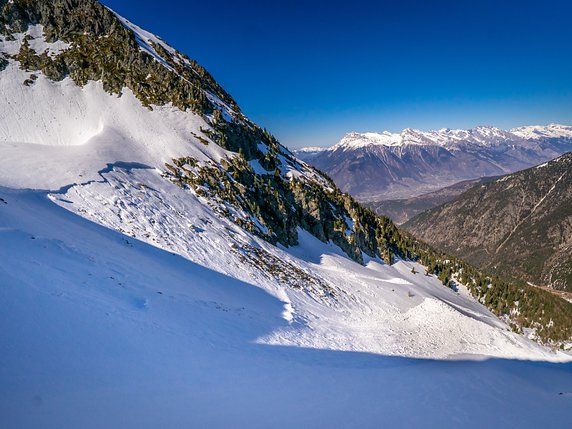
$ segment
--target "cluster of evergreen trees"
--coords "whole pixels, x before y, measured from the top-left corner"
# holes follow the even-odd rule
[[[7,59],[1,54],[0,55],[0,72],[4,70],[8,65],[9,63]]]

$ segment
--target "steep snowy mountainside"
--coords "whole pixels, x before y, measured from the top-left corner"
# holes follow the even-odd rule
[[[368,202],[411,198],[435,191],[462,181],[507,174],[550,160],[572,149],[571,126],[552,124],[547,126],[523,127],[507,131],[494,127],[482,126],[467,130],[442,129],[437,131],[425,131],[406,129],[399,133],[348,133],[337,145],[318,151],[297,150],[296,155],[328,174],[342,190],[350,193],[362,201]]]
[[[0,178],[5,186],[54,189],[73,183],[97,179],[97,171],[108,163],[123,160],[161,167],[173,158],[189,155],[201,162],[209,160],[218,161],[231,153],[214,144],[207,145],[201,144],[201,138],[208,141],[209,137],[199,134],[201,129],[205,129],[209,126],[205,119],[194,113],[181,111],[173,106],[157,106],[152,111],[143,107],[130,90],[125,89],[121,98],[105,93],[101,82],[90,82],[81,89],[70,78],[57,83],[39,75],[32,87],[21,85],[28,74],[20,69],[17,64],[11,63],[3,73],[0,82],[0,102],[11,107],[3,115],[0,125],[0,145],[3,156],[1,161]]]
[[[280,249],[249,234],[205,204],[197,197],[167,181],[156,170],[119,165],[102,173],[101,181],[71,187],[62,194],[50,194],[50,198],[60,205],[86,218],[184,257],[201,265],[262,288],[286,303],[284,311],[291,324],[269,334],[261,341],[266,343],[341,350],[352,350],[420,357],[448,357],[460,355],[495,355],[509,357],[555,359],[559,358],[511,332],[507,327],[483,306],[468,297],[443,286],[436,277],[422,275],[423,267],[416,263],[400,261],[390,266],[377,259],[367,259],[365,267],[349,259],[341,249],[331,243],[323,243],[301,229],[299,246]],[[475,341],[466,341],[467,335]],[[414,266],[417,274],[411,272]]]
[[[251,281],[262,278],[260,286],[270,290],[287,287],[321,297],[341,297],[349,290],[325,275],[314,276],[315,268],[276,254],[275,244],[287,248],[300,245],[301,239],[309,235],[330,244],[361,265],[373,260],[390,265],[401,260],[415,260],[431,267],[428,273],[438,275],[441,282],[451,285],[453,272],[462,267],[398,230],[387,218],[379,217],[336,188],[330,179],[292,156],[272,135],[249,121],[230,97],[204,69],[157,38],[91,0],[57,1],[49,8],[42,2],[16,2],[4,4],[2,44],[8,63],[0,75],[4,105],[11,107],[0,120],[1,139],[0,186],[49,190],[58,203],[105,226],[125,232],[221,272]],[[200,219],[188,220],[184,214],[193,212],[195,204],[205,208],[210,215],[241,228],[249,239],[237,244],[226,224],[213,239],[195,250],[188,240],[207,236],[196,231],[212,229]],[[565,342],[567,330],[521,314],[518,323],[507,317],[513,329],[533,327],[539,340]],[[121,168],[135,171],[145,179],[135,183],[129,173],[122,180],[110,180],[108,176]],[[51,57],[41,48],[59,41],[69,44]],[[462,353],[482,353],[453,347],[453,351],[443,346],[440,356]],[[156,181],[158,176],[170,186],[167,191],[151,192],[162,188]],[[181,203],[170,201],[176,184]],[[391,354],[391,350],[374,343],[373,349]],[[229,266],[250,266],[229,272]],[[506,308],[513,308],[516,302],[506,302]]]

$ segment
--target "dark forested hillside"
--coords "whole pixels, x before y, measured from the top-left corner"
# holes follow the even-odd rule
[[[470,190],[451,202],[421,214],[405,224],[405,228],[419,238],[468,260],[478,266],[507,277],[568,291],[572,290],[572,152],[557,159],[533,168],[510,175]]]

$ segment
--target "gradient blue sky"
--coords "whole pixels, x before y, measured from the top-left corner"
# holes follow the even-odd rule
[[[407,127],[426,129],[472,127],[478,125],[493,125],[505,128],[528,124],[572,123],[572,2],[563,0],[387,1],[311,1],[141,0],[137,1],[103,0],[106,5],[142,27],[159,35],[173,46],[201,63],[237,101],[245,114],[290,146],[324,146],[334,144],[348,131],[397,131]]]

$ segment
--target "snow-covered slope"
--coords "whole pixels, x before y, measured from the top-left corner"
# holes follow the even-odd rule
[[[572,127],[552,124],[547,126],[534,126],[518,128],[507,131],[494,127],[482,126],[467,130],[453,129],[443,129],[436,131],[425,131],[406,129],[399,133],[350,133],[343,137],[340,142],[329,148],[296,151],[296,155],[328,174],[341,189],[365,201],[376,201],[408,198],[435,191],[462,181],[511,173],[552,159],[572,149]]]
[[[374,263],[355,271],[351,262],[309,236],[297,250],[276,253],[291,259],[301,256],[320,273],[331,272],[331,280],[351,275],[343,285],[355,285],[339,303],[322,301],[314,296],[284,288],[289,296],[267,291],[254,281],[243,281],[82,218],[52,203],[43,192],[0,189],[0,275],[3,281],[0,290],[0,412],[3,428],[49,428],[262,427],[350,427],[379,427],[380,422],[391,427],[441,427],[453,424],[470,428],[496,424],[506,427],[565,427],[570,417],[572,368],[570,364],[506,360],[443,360],[406,358],[398,355],[420,354],[417,341],[423,339],[425,353],[440,355],[439,344],[450,344],[462,351],[470,341],[476,350],[494,352],[496,347],[539,358],[547,354],[516,336],[493,328],[500,323],[475,305],[418,274],[413,276],[402,262],[392,269]],[[108,175],[124,179],[128,173],[151,184],[162,183],[152,170],[118,170]],[[339,350],[373,350],[373,344],[394,352],[395,356]],[[409,326],[397,345],[390,339],[399,332],[399,325]],[[202,237],[206,245],[216,234],[197,230],[193,234]],[[206,214],[198,203],[190,216]],[[405,290],[413,290],[417,295],[409,298]],[[380,304],[386,300],[394,303],[389,308]],[[462,339],[455,336],[458,331],[466,331]]]
[[[298,227],[296,246],[274,245],[232,221],[239,210],[205,191],[199,192],[173,180],[165,163],[186,159],[183,169],[232,163],[239,155],[217,144],[217,113],[204,114],[167,105],[143,106],[136,93],[125,87],[120,98],[96,80],[79,87],[70,76],[56,82],[41,71],[28,72],[12,57],[0,75],[0,274],[0,326],[0,414],[6,427],[202,427],[379,426],[380,420],[390,426],[442,426],[454,422],[469,428],[497,422],[532,427],[541,423],[558,428],[570,415],[570,355],[551,350],[515,333],[460,286],[458,292],[446,287],[419,264],[402,259],[391,265],[363,253],[363,266],[348,257],[341,248]],[[275,176],[322,189],[329,181],[279,147],[256,144],[260,157],[248,160],[260,181]],[[203,87],[229,127],[240,120],[235,107]],[[123,19],[122,23],[137,31],[137,40],[161,58],[159,40]],[[479,399],[450,415],[452,402],[475,397]],[[30,32],[39,50],[48,44],[36,26]],[[273,172],[259,164],[272,155],[280,161]],[[347,218],[345,234],[351,237],[358,222]],[[256,232],[268,227],[258,223]],[[479,361],[493,357],[505,360]]]
[[[194,133],[202,127],[207,128],[208,124],[198,115],[167,106],[157,107],[152,111],[145,109],[127,88],[120,98],[107,94],[99,82],[91,82],[81,89],[70,79],[55,83],[40,75],[34,85],[29,87],[21,84],[29,74],[19,69],[16,63],[11,63],[3,73],[0,82],[0,104],[10,107],[3,112],[0,124],[0,149],[3,155],[0,161],[0,182],[6,186],[54,189],[74,183],[98,179],[97,171],[110,163],[120,160],[147,164],[161,167],[173,158],[184,156],[192,156],[200,161],[211,160],[217,161],[228,152],[213,144],[207,146],[200,144]]]
[[[166,181],[156,170],[119,165],[102,174],[101,181],[71,187],[63,194],[50,194],[53,201],[86,218],[185,257],[203,266],[260,287],[286,302],[285,317],[293,323],[270,334],[262,341],[274,344],[344,350],[355,350],[395,355],[442,358],[469,354],[542,359],[559,359],[558,355],[551,353],[513,333],[480,304],[441,285],[437,278],[419,274],[424,269],[417,264],[401,261],[391,266],[371,259],[365,267],[350,260],[337,246],[323,243],[300,229],[300,244],[290,249],[280,249],[249,235],[228,221],[218,217],[196,197]],[[288,278],[279,281],[254,264],[244,261],[245,254],[252,253],[254,247],[286,269],[307,274],[310,280],[300,285]],[[411,274],[414,266],[418,274]]]

